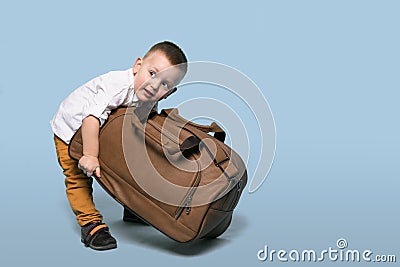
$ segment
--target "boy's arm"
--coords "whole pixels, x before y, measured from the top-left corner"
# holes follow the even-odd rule
[[[97,177],[100,177],[100,167],[98,159],[99,147],[99,143],[98,138],[99,134],[100,124],[99,120],[95,117],[89,114],[82,122],[82,135],[83,151],[83,155],[79,161],[78,166],[88,177],[93,176],[93,172]]]

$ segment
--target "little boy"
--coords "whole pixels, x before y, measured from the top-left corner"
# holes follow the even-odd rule
[[[145,103],[156,106],[159,100],[166,97],[183,78],[187,70],[187,59],[182,50],[175,44],[168,41],[154,44],[143,58],[137,58],[133,68],[123,71],[113,71],[93,79],[71,93],[62,103],[50,123],[54,134],[54,139],[58,161],[65,176],[66,193],[71,207],[81,228],[81,241],[87,246],[97,250],[104,250],[117,248],[117,241],[112,237],[106,224],[102,223],[103,216],[95,208],[92,196],[92,174],[101,177],[101,172],[98,157],[99,147],[98,140],[99,130],[106,120],[112,109],[122,106],[139,106]],[[70,158],[68,154],[68,145],[73,135],[81,127],[82,129],[83,155],[78,162]],[[134,221],[136,218],[129,218],[129,214],[125,209],[124,214],[124,221]]]

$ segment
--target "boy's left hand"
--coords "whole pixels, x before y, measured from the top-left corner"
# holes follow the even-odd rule
[[[78,168],[82,170],[84,174],[90,177],[94,174],[98,177],[101,177],[100,171],[100,167],[99,162],[97,157],[92,156],[88,155],[83,155],[85,156],[82,156],[78,163]]]

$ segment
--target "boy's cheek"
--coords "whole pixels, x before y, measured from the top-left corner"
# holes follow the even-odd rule
[[[135,89],[135,93],[138,93],[145,85],[143,78],[142,80],[141,77],[137,77],[137,79],[135,79],[134,86]]]

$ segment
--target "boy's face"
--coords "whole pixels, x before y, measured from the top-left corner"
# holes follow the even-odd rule
[[[138,57],[133,68],[133,72],[135,77],[134,82],[134,91],[140,101],[147,102],[156,102],[170,90],[174,88],[180,81],[184,75],[183,71],[177,66],[172,66],[168,59],[163,52],[155,51],[143,59]]]

